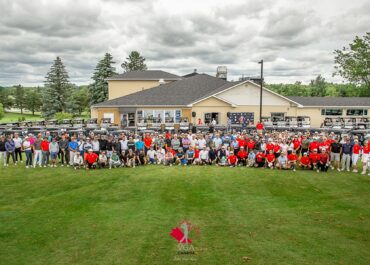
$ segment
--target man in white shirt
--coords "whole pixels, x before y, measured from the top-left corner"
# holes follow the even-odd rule
[[[199,149],[204,149],[202,148],[206,147],[206,141],[203,137],[202,135],[200,136],[199,137],[199,138],[197,142],[199,147]]]
[[[125,152],[129,149],[128,148],[127,144],[128,140],[127,141],[126,136],[122,136],[122,139],[119,141],[121,145],[121,150]]]
[[[213,139],[213,143],[215,147],[216,150],[219,150],[220,149],[222,144],[222,140],[219,135],[218,133],[216,136],[217,137]]]
[[[205,145],[201,151],[200,150],[199,156],[199,160],[200,158],[199,163],[201,165],[205,165],[209,163],[209,152],[206,147]]]
[[[159,146],[156,152],[156,160],[157,164],[162,164],[162,163],[164,160],[165,152],[164,148],[160,147]]]
[[[20,138],[18,133],[15,133],[14,136],[13,140],[15,145],[15,156],[16,162],[21,161],[19,162],[23,163],[22,158],[22,139]],[[18,161],[18,157],[19,155],[19,159]]]
[[[92,142],[91,143],[93,152],[97,154],[98,156],[99,154],[100,148],[100,144],[96,136],[95,136]]]
[[[153,146],[151,146],[149,150],[147,152],[147,160],[149,164],[155,164],[156,162],[155,160],[156,152],[153,148]]]

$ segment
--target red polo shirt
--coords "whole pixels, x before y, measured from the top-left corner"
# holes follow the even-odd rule
[[[310,159],[307,155],[307,157],[302,156],[300,160],[300,164],[301,163],[304,165],[309,165],[310,163]]]
[[[47,141],[42,141],[41,144],[41,150],[44,151],[49,151],[49,142]]]

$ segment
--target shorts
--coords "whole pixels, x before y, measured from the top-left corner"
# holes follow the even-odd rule
[[[362,158],[361,161],[365,164],[368,162],[369,154],[362,154]]]
[[[334,161],[339,162],[340,160],[340,153],[331,153],[330,156],[330,161]]]
[[[50,153],[51,159],[56,159],[58,155],[58,152],[52,152]]]

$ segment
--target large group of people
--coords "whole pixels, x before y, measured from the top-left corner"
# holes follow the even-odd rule
[[[370,142],[366,140],[361,144],[357,137],[346,136],[341,137],[332,133],[300,133],[285,131],[266,131],[260,129],[249,133],[245,131],[194,133],[190,132],[177,134],[169,132],[161,133],[121,133],[117,135],[96,135],[92,132],[88,135],[70,135],[66,134],[54,136],[49,133],[34,135],[30,134],[24,137],[17,134],[0,137],[0,160],[3,159],[5,167],[9,167],[10,158],[15,166],[24,163],[26,168],[67,166],[76,169],[83,168],[87,170],[99,168],[137,167],[146,165],[187,166],[193,165],[210,166],[246,167],[297,171],[299,169],[326,172],[330,170],[360,172],[365,175],[370,168]]]

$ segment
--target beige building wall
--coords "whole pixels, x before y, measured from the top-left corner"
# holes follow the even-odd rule
[[[108,80],[108,100],[114,99],[117,98],[124,96],[150,88],[154,87],[159,85],[159,80],[136,81],[127,80]],[[167,82],[171,82],[169,81],[164,81]]]
[[[96,118],[98,119],[98,123],[100,123],[101,119],[105,117],[112,116],[113,114],[114,118],[114,122],[112,123],[119,124],[120,124],[120,116],[119,109],[117,108],[91,108],[91,118]]]

